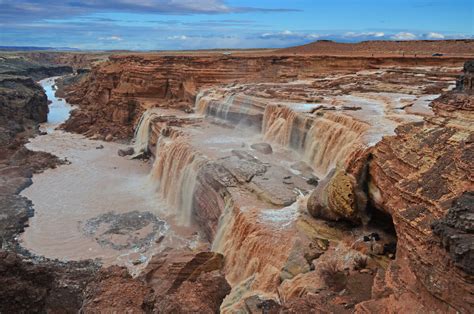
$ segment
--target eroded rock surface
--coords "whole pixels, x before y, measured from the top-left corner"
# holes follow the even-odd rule
[[[470,195],[465,193],[473,190],[473,171],[472,167],[473,153],[473,97],[462,91],[447,93],[433,102],[435,116],[418,123],[407,124],[397,128],[395,137],[387,137],[375,146],[370,167],[369,194],[376,205],[392,216],[398,236],[397,258],[385,275],[385,284],[392,290],[376,306],[395,308],[411,302],[423,308],[438,308],[444,311],[454,311],[469,312],[473,305],[473,281],[470,268],[466,264],[472,253],[472,237],[466,229],[469,225]],[[452,232],[459,233],[458,242],[451,242]],[[456,254],[451,250],[457,247],[460,251]],[[431,227],[434,222],[434,234]]]

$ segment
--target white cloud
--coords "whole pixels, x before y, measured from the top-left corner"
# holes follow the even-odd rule
[[[396,40],[414,40],[418,38],[415,34],[407,32],[400,32],[391,36],[391,39]]]
[[[174,36],[170,36],[166,38],[169,40],[185,40],[189,39],[189,37],[184,35],[176,35]]]
[[[315,40],[321,37],[321,35],[312,33],[300,33],[287,30],[285,30],[285,31],[273,33],[264,33],[260,35],[260,38],[265,39],[298,39]]]
[[[385,36],[385,33],[383,32],[363,32],[359,33],[353,32],[346,32],[343,37],[352,38],[365,37],[369,37],[380,38]]]
[[[433,32],[428,32],[430,33],[426,34],[426,38],[431,39],[444,39],[445,37],[444,35],[439,33]]]
[[[113,35],[115,36],[104,37],[100,37],[98,38],[99,40],[112,41],[121,41],[124,39],[119,36],[117,36]]]

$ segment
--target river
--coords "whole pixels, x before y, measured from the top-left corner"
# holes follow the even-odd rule
[[[33,176],[33,184],[21,193],[33,202],[35,213],[21,237],[22,246],[35,254],[65,261],[71,260],[98,259],[106,265],[115,264],[125,265],[135,269],[145,264],[153,254],[168,246],[172,247],[189,246],[198,243],[197,235],[191,230],[175,228],[158,216],[167,210],[164,202],[158,198],[148,177],[151,166],[149,162],[119,157],[117,151],[127,146],[123,144],[91,140],[81,135],[70,133],[57,129],[59,125],[67,120],[72,107],[66,101],[55,96],[55,78],[48,78],[39,82],[45,90],[50,101],[48,121],[40,127],[47,133],[34,138],[26,145],[30,150],[49,152],[66,161],[66,164]]]

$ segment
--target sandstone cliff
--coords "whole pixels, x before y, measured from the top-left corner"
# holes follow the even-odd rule
[[[221,84],[239,82],[282,82],[319,76],[323,73],[334,73],[393,66],[460,66],[463,62],[463,58],[447,58],[440,60],[433,58],[401,58],[329,57],[286,55],[254,55],[248,54],[238,55],[177,55],[171,56],[152,54],[112,55],[109,62],[104,62],[94,67],[88,78],[69,88],[66,98],[71,103],[79,105],[80,109],[73,113],[71,118],[66,125],[66,129],[92,136],[104,137],[110,134],[118,138],[130,138],[133,133],[133,127],[140,114],[146,109],[152,107],[171,107],[190,112],[196,95],[200,89]]]
[[[434,116],[426,119],[422,122],[403,125],[396,129],[397,136],[384,138],[373,150],[369,173],[369,198],[376,206],[392,216],[398,237],[397,257],[385,274],[379,274],[381,283],[373,287],[373,297],[380,300],[366,302],[357,309],[363,312],[431,310],[436,309],[442,312],[470,312],[474,306],[473,265],[474,240],[472,224],[473,204],[471,192],[474,188],[474,171],[472,167],[474,155],[474,99],[470,91],[471,87],[467,82],[461,90],[447,93],[433,102]],[[468,82],[472,75],[469,64],[466,64],[464,80]]]

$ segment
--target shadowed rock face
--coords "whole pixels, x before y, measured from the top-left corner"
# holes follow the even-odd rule
[[[433,224],[433,232],[440,237],[443,245],[450,255],[458,267],[459,267],[469,274],[474,275],[474,192],[467,192],[457,199],[444,218],[438,221]]]
[[[60,264],[53,261],[43,260],[39,266],[37,262],[26,261],[13,252],[0,250],[0,312],[5,313],[19,313],[23,312],[36,313],[43,313],[47,311],[58,312],[69,312],[78,310],[81,306],[82,302],[82,291],[94,275],[96,268],[92,263],[88,262],[64,263]]]
[[[467,93],[472,93],[474,90],[474,59],[473,61],[469,61],[465,63],[464,68],[464,75],[463,75],[457,80],[456,85],[456,89],[460,91],[463,91]]]
[[[31,78],[18,76],[4,75],[0,75],[0,128],[1,132],[0,139],[0,146],[6,146],[16,134],[24,131],[26,127],[34,127],[35,124],[45,122],[47,118],[48,110],[48,105],[46,96],[41,87],[34,82]]]

